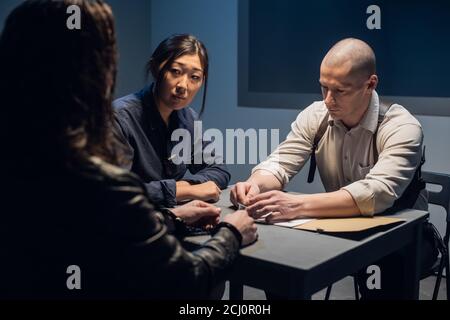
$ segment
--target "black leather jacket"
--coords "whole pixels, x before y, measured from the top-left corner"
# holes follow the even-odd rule
[[[240,242],[232,230],[226,226],[220,228],[216,234],[199,249],[193,252],[185,250],[175,236],[168,233],[165,217],[150,204],[142,183],[135,175],[93,157],[89,164],[82,170],[40,174],[32,178],[13,178],[9,181],[5,199],[9,205],[1,212],[0,277],[0,298],[6,299],[27,298],[57,298],[151,298],[156,299],[195,298],[207,298],[212,287],[224,278],[227,270],[238,254]],[[70,265],[77,265],[81,271],[81,289],[68,290],[66,281],[73,274],[66,271]]]

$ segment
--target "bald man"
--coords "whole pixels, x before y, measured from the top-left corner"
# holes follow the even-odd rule
[[[266,160],[255,167],[247,181],[236,184],[231,191],[231,202],[246,205],[249,213],[256,218],[269,214],[266,219],[269,223],[302,217],[325,218],[372,216],[390,209],[397,210],[408,208],[427,210],[427,195],[424,184],[420,177],[423,136],[421,125],[405,108],[397,104],[381,104],[376,89],[378,83],[375,54],[368,44],[358,39],[349,38],[339,42],[331,48],[321,63],[319,80],[324,100],[313,103],[301,112],[291,126],[291,130],[286,139]],[[313,177],[316,162],[326,193],[294,195],[280,191],[302,168],[311,155],[310,181]],[[363,297],[401,298],[404,293],[400,291],[402,284],[393,280],[391,289],[387,283],[381,293],[363,293]],[[390,256],[381,268],[386,276],[390,264],[400,264]],[[435,258],[425,253],[424,269]],[[391,276],[400,278],[395,271]],[[432,247],[432,255],[436,254]]]

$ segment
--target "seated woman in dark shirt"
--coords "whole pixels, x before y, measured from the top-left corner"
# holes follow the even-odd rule
[[[162,41],[153,53],[147,65],[147,72],[153,76],[154,82],[136,93],[121,98],[114,101],[117,138],[124,144],[124,152],[129,160],[126,167],[139,176],[144,181],[148,194],[154,203],[170,207],[181,201],[193,199],[208,201],[218,201],[221,190],[227,187],[230,177],[220,156],[213,154],[207,154],[208,160],[204,161],[206,144],[198,140],[194,142],[194,121],[199,120],[196,112],[188,107],[203,85],[203,99],[200,114],[204,111],[208,76],[208,58],[206,49],[202,43],[192,35],[173,35]],[[171,141],[172,133],[178,129],[185,129],[190,136],[191,154],[176,161],[176,154],[172,155],[173,148],[180,141]],[[185,176],[188,169],[192,175]]]
[[[185,226],[176,216],[181,217],[188,223],[197,223],[206,211],[217,217],[214,206],[199,201],[170,210],[158,211],[150,202],[144,186],[136,175],[113,165],[121,160],[111,130],[113,117],[111,103],[116,75],[116,43],[111,9],[100,0],[30,0],[24,2],[9,15],[0,38],[0,84],[1,108],[4,121],[0,127],[0,138],[7,153],[0,157],[0,166],[7,169],[2,176],[2,197],[0,215],[0,299],[151,298],[207,298],[215,284],[223,281],[241,246],[256,240],[256,229],[252,218],[244,211],[238,211],[225,217],[216,227],[211,238],[198,250],[191,252],[184,249],[175,235],[181,237]],[[82,20],[81,30],[71,30],[66,27],[67,7],[73,4],[80,8]]]

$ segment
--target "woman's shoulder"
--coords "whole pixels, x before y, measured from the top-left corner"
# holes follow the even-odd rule
[[[119,98],[113,101],[112,105],[115,112],[120,114],[128,111],[129,112],[139,112],[142,108],[142,101],[138,93],[133,93]]]
[[[120,114],[127,114],[131,113],[135,115],[138,115],[142,114],[143,110],[144,101],[145,97],[149,98],[148,97],[151,91],[151,86],[146,86],[137,92],[123,96],[114,100],[112,104],[115,111]]]
[[[83,169],[79,171],[80,176],[84,177],[86,180],[90,181],[95,184],[103,184],[106,186],[133,186],[138,188],[143,189],[142,183],[138,177],[133,173],[128,170],[119,167],[107,162],[102,159],[98,157],[92,156],[88,160],[85,166],[83,166]]]

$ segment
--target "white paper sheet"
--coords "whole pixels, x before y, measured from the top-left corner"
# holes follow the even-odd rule
[[[309,222],[316,219],[295,219],[290,221],[284,222],[274,223],[274,225],[285,227],[293,228],[293,227],[304,224],[305,223]]]

